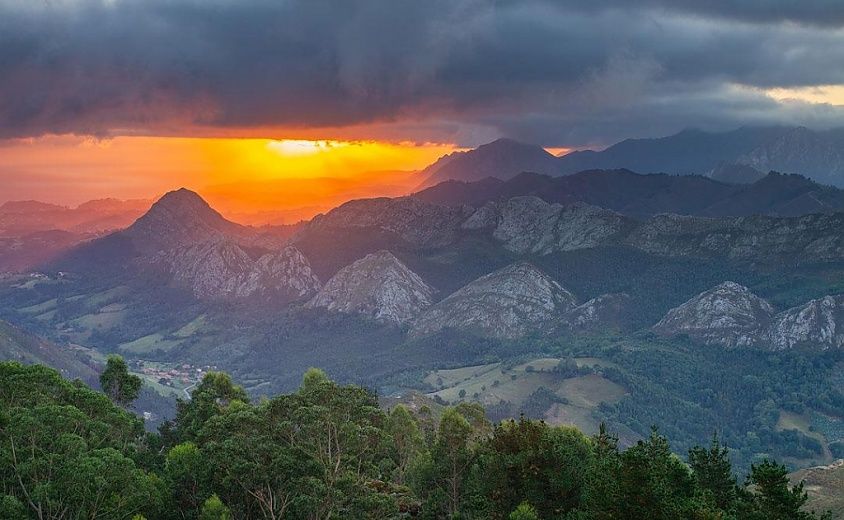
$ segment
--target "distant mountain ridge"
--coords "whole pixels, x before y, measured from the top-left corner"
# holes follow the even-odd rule
[[[476,181],[487,177],[508,178],[525,171],[554,175],[559,171],[558,159],[540,146],[523,143],[509,139],[500,139],[465,152],[456,152],[443,157],[420,172],[420,177],[425,179],[419,188],[429,187],[449,179],[458,179],[466,181]]]
[[[744,127],[732,131],[717,132],[689,129],[667,137],[627,139],[600,151],[582,150],[555,157],[540,147],[507,139],[500,139],[465,152],[458,152],[445,156],[422,171],[420,177],[424,179],[420,190],[447,180],[471,182],[490,177],[506,180],[525,172],[540,173],[553,176],[569,175],[588,170],[628,169],[636,172],[710,176],[723,182],[736,183],[752,182],[759,176],[753,172],[776,171],[801,174],[817,182],[844,187],[844,129],[816,131],[802,127]]]
[[[96,233],[125,228],[150,208],[152,200],[134,200],[100,199],[86,202],[74,208],[34,201],[8,201],[0,206],[0,236],[14,236],[19,237],[32,233],[56,230],[78,233]]]
[[[814,213],[826,213],[844,210],[844,190],[819,184],[799,175],[789,175],[772,172],[750,184],[728,184],[705,177],[693,175],[640,174],[624,169],[614,170],[590,170],[563,177],[524,173],[505,181],[491,178],[469,183],[451,180],[413,194],[414,198],[430,203],[454,206],[469,205],[476,207],[490,201],[505,200],[518,196],[535,196],[552,203],[570,204],[580,202],[613,210],[629,216],[642,218],[664,213],[713,217],[764,215],[779,216],[796,216]]]

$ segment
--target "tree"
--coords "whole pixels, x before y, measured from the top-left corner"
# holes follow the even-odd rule
[[[231,512],[223,503],[215,493],[205,501],[199,516],[198,515],[198,520],[232,520]]]
[[[539,516],[535,508],[527,502],[522,502],[516,509],[511,512],[508,518],[510,520],[539,520]]]
[[[754,518],[773,520],[800,520],[814,518],[812,514],[800,510],[809,498],[802,482],[790,488],[786,467],[765,459],[762,463],[751,465],[751,472],[746,483],[753,488],[751,499],[754,503],[756,512]]]
[[[732,467],[729,457],[729,450],[720,444],[717,434],[714,434],[709,449],[698,446],[689,449],[689,464],[698,487],[702,490],[711,494],[715,507],[728,512],[735,510],[738,493],[738,487],[736,479],[732,472]]]
[[[208,462],[193,442],[185,442],[170,449],[166,456],[164,473],[169,481],[172,495],[178,510],[193,516],[198,512],[203,501],[207,496],[209,466]]]
[[[308,510],[318,499],[321,487],[318,483],[319,469],[309,457],[291,445],[289,440],[293,426],[283,418],[274,417],[270,402],[256,408],[240,402],[235,402],[219,414],[212,417],[205,423],[197,439],[206,463],[211,469],[211,483],[214,490],[239,518],[260,518],[273,519],[308,516],[301,511],[295,515],[291,510],[298,506]]]
[[[127,407],[138,397],[142,384],[141,378],[129,373],[125,360],[121,357],[116,355],[110,355],[107,359],[106,367],[99,379],[101,387],[106,395],[115,403],[123,407]]]
[[[671,450],[667,440],[653,429],[649,438],[626,450],[621,456],[622,465],[619,471],[620,495],[620,503],[625,505],[622,518],[637,519],[641,518],[669,520],[692,517],[692,500],[694,493],[694,484],[690,472],[687,467]]]
[[[524,501],[528,501],[541,517],[548,518],[566,513],[580,506],[580,501],[591,453],[590,441],[576,429],[568,427],[552,427],[542,422],[522,418],[518,421],[508,420],[496,427],[491,437],[480,446],[477,464],[478,488],[484,499],[482,503],[489,504],[493,510],[486,512],[490,517],[494,511],[510,512]]]
[[[438,469],[439,477],[436,482],[444,492],[447,497],[447,512],[453,517],[459,514],[461,509],[463,484],[468,470],[473,459],[473,455],[469,443],[473,430],[469,421],[454,408],[447,408],[443,413],[438,430],[433,452],[435,464]]]
[[[395,448],[395,464],[394,479],[397,484],[404,484],[406,475],[411,463],[418,455],[424,447],[424,438],[416,421],[406,407],[402,405],[398,405],[391,410],[387,420],[386,428]]]
[[[250,402],[248,396],[242,387],[235,385],[229,375],[221,372],[207,372],[204,376],[191,395],[191,399],[187,401],[179,400],[177,404],[176,425],[176,433],[175,438],[179,441],[194,441],[207,420],[226,409],[230,404],[236,401],[246,403]]]
[[[16,500],[4,499],[4,508],[14,508],[16,502],[24,505],[36,518],[62,518],[72,511],[76,518],[128,518],[141,513],[153,518],[159,517],[163,503],[163,483],[159,477],[140,468],[130,456],[136,454],[143,431],[140,420],[115,405],[104,395],[81,385],[65,381],[55,371],[41,367],[28,367],[15,363],[0,363],[0,441],[0,488]],[[15,390],[8,393],[4,387],[8,381]],[[17,400],[21,396],[26,396],[26,401]]]

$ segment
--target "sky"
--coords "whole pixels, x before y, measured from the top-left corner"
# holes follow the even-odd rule
[[[305,206],[316,202],[307,190],[332,190],[340,198],[360,193],[389,193],[416,180],[395,170],[417,170],[444,153],[507,137],[558,149],[601,147],[625,138],[667,135],[689,127],[723,131],[746,125],[802,125],[820,129],[844,125],[844,2],[836,0],[523,0],[11,0],[0,2],[0,200],[34,198],[71,204],[99,196],[153,196],[181,184],[213,194],[236,210],[273,207],[287,184],[293,193],[284,204]],[[261,202],[246,193],[261,187]]]

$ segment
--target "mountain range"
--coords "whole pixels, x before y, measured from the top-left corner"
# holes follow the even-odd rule
[[[600,151],[580,150],[556,157],[538,146],[502,139],[465,152],[458,152],[445,156],[421,172],[421,190],[447,180],[476,181],[489,177],[507,180],[525,171],[555,176],[569,175],[588,170],[625,168],[640,173],[664,173],[678,175],[699,175],[730,183],[745,183],[754,181],[769,171],[775,171],[801,174],[819,183],[844,187],[844,129],[817,131],[802,127],[746,127],[726,132],[712,132],[690,129],[662,138],[627,139]]]
[[[562,255],[611,249],[652,256],[650,262],[693,261],[727,262],[751,271],[767,266],[844,262],[844,213],[814,214],[798,217],[763,216],[715,218],[663,214],[641,219],[582,202],[567,204],[551,203],[532,195],[487,202],[479,207],[435,205],[412,197],[352,201],[316,218],[294,232],[270,234],[227,221],[195,193],[183,189],[166,194],[129,228],[80,246],[52,264],[53,269],[89,279],[107,279],[108,264],[113,264],[111,286],[158,283],[186,291],[198,300],[233,300],[259,297],[276,309],[300,302],[308,308],[355,314],[386,323],[407,324],[415,337],[451,327],[499,338],[512,338],[543,330],[577,330],[605,313],[604,306],[629,301],[609,297],[612,291],[584,294],[582,300],[527,259],[547,264]],[[463,266],[460,250],[480,244],[494,257],[492,269],[476,259]],[[706,312],[712,305],[686,304],[707,331],[714,331]],[[773,318],[767,303],[744,303],[744,308],[762,309]],[[755,339],[720,341],[731,346],[759,343]],[[590,310],[578,309],[578,301],[587,301]],[[609,315],[624,314],[623,305]],[[733,285],[719,288],[732,294]],[[366,234],[370,242],[356,239]]]
[[[708,344],[716,344],[728,347],[758,347],[779,350],[802,346],[838,349],[844,347],[844,295],[827,295],[777,313],[770,303],[754,294],[746,287],[727,281],[694,297],[671,311],[653,328],[660,333],[670,335],[684,334]]]
[[[834,377],[837,355],[843,353],[844,214],[830,210],[782,217],[799,198],[783,186],[799,186],[832,207],[838,190],[821,188],[801,177],[773,174],[742,188],[698,176],[638,175],[628,171],[595,171],[560,178],[527,173],[506,181],[487,179],[475,183],[447,183],[413,196],[353,200],[298,226],[251,228],[227,220],[195,193],[182,188],[166,194],[127,228],[82,242],[42,266],[39,273],[9,274],[0,279],[0,318],[58,352],[120,353],[145,378],[150,392],[171,400],[195,383],[195,368],[227,370],[256,397],[298,386],[301,372],[318,365],[342,380],[359,382],[391,396],[410,390],[493,405],[502,418],[523,412],[561,424],[576,424],[593,431],[601,420],[624,432],[626,443],[646,435],[649,424],[672,424],[685,443],[711,434],[710,427],[738,410],[750,410],[724,426],[746,461],[767,449],[788,450],[794,434],[771,434],[755,444],[741,435],[753,428],[764,410],[768,428],[778,429],[767,399],[787,399],[760,392],[747,405],[724,404],[722,393],[706,391],[720,374],[741,380],[745,371],[760,378],[789,364],[774,365],[769,356],[810,356],[820,381],[797,378],[780,387],[784,393],[820,392],[811,413],[830,413],[822,444],[828,448],[790,451],[800,456],[800,465],[829,463],[829,447],[839,441]],[[715,205],[709,189],[738,209],[747,194],[773,193],[758,205],[772,215],[704,216],[656,212],[667,207],[700,212]],[[435,382],[456,370],[454,377],[466,392],[446,390]],[[657,400],[670,409],[670,417],[651,417],[647,403]],[[147,395],[144,411],[167,415],[159,402]],[[725,373],[724,365],[734,364],[742,377]],[[45,362],[63,363],[64,357],[39,356]],[[602,190],[615,181],[631,189]],[[474,383],[471,374],[491,373]],[[20,358],[21,347],[6,355]]]
[[[463,205],[478,206],[490,201],[504,200],[518,196],[536,196],[548,202],[566,204],[583,202],[635,217],[647,217],[662,213],[715,217],[765,215],[780,216],[796,216],[814,213],[826,213],[844,210],[844,190],[818,184],[800,175],[771,172],[750,184],[728,184],[697,175],[683,176],[660,174],[638,174],[626,169],[616,170],[590,170],[563,177],[555,177],[532,173],[522,173],[506,181],[490,177],[476,182],[448,181],[412,194],[414,198],[434,204],[457,206]]]

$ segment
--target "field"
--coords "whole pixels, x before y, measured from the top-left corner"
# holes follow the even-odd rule
[[[164,335],[160,333],[148,335],[119,345],[118,350],[125,353],[138,354],[146,354],[158,351],[168,351],[179,345],[181,341],[170,339],[166,339]]]
[[[489,406],[510,404],[515,416],[521,411],[530,410],[534,415],[538,411],[545,420],[552,424],[576,425],[588,433],[596,432],[599,421],[593,413],[602,402],[615,403],[627,394],[626,389],[596,373],[568,374],[564,375],[557,371],[561,358],[537,358],[512,367],[502,363],[496,363],[433,371],[425,377],[424,382],[434,389],[428,396],[441,402],[455,403],[463,401],[474,401]],[[602,364],[602,360],[595,358],[575,358],[576,365],[582,369]]]
[[[805,489],[810,497],[806,508],[821,511],[830,510],[835,518],[844,518],[844,460],[840,460],[830,465],[808,468],[795,472],[790,475],[793,484],[805,480]]]

